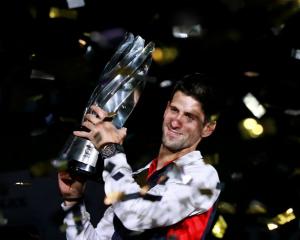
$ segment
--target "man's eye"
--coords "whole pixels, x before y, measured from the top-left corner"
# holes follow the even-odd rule
[[[192,115],[187,114],[186,116],[187,120],[191,121],[194,120],[194,116]]]
[[[178,109],[173,107],[170,107],[170,110],[173,112],[178,112]]]

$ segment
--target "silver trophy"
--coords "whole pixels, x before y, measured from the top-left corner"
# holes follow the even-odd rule
[[[124,124],[138,102],[140,95],[146,84],[146,75],[151,64],[152,60],[152,53],[154,49],[154,43],[150,42],[145,46],[145,40],[139,36],[134,37],[132,33],[127,33],[114,54],[101,73],[99,83],[94,90],[85,109],[81,123],[84,121],[84,115],[87,113],[93,113],[90,108],[92,104],[97,105],[109,113],[116,113],[112,121],[117,128],[121,128]],[[67,167],[70,172],[92,179],[97,180],[101,178],[99,171],[98,156],[98,151],[89,140],[79,137],[71,135],[66,143],[57,160],[52,162],[55,167],[59,168],[63,166]]]

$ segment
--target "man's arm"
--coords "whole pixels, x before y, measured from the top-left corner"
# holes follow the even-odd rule
[[[91,224],[90,220],[90,216],[85,207],[84,202],[77,204],[70,208],[62,204],[62,208],[66,211],[66,215],[64,219],[64,224],[66,231],[66,236],[68,240],[81,240],[85,239],[94,240],[110,240],[114,231],[112,220],[113,222],[113,212],[111,208],[108,208],[101,219],[96,228]]]

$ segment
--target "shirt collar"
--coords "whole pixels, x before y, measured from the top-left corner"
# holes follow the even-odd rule
[[[177,159],[172,160],[164,164],[166,165],[162,166],[164,167],[168,165],[173,162],[179,167],[190,164],[190,163],[194,163],[195,161],[203,163],[203,158],[200,151],[193,151],[184,155]],[[151,163],[148,170],[148,178],[156,171],[157,165],[157,158],[155,158]]]
[[[199,164],[199,160],[202,163],[204,163],[202,155],[200,151],[195,150],[195,151],[190,152],[184,155],[176,160],[175,159],[175,164],[180,167],[186,165],[191,164],[189,163],[194,163],[196,160]]]

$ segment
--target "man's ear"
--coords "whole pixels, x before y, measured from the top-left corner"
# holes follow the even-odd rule
[[[217,123],[216,121],[210,121],[206,123],[202,131],[202,132],[201,136],[204,137],[202,138],[210,136],[214,131],[216,127]]]

